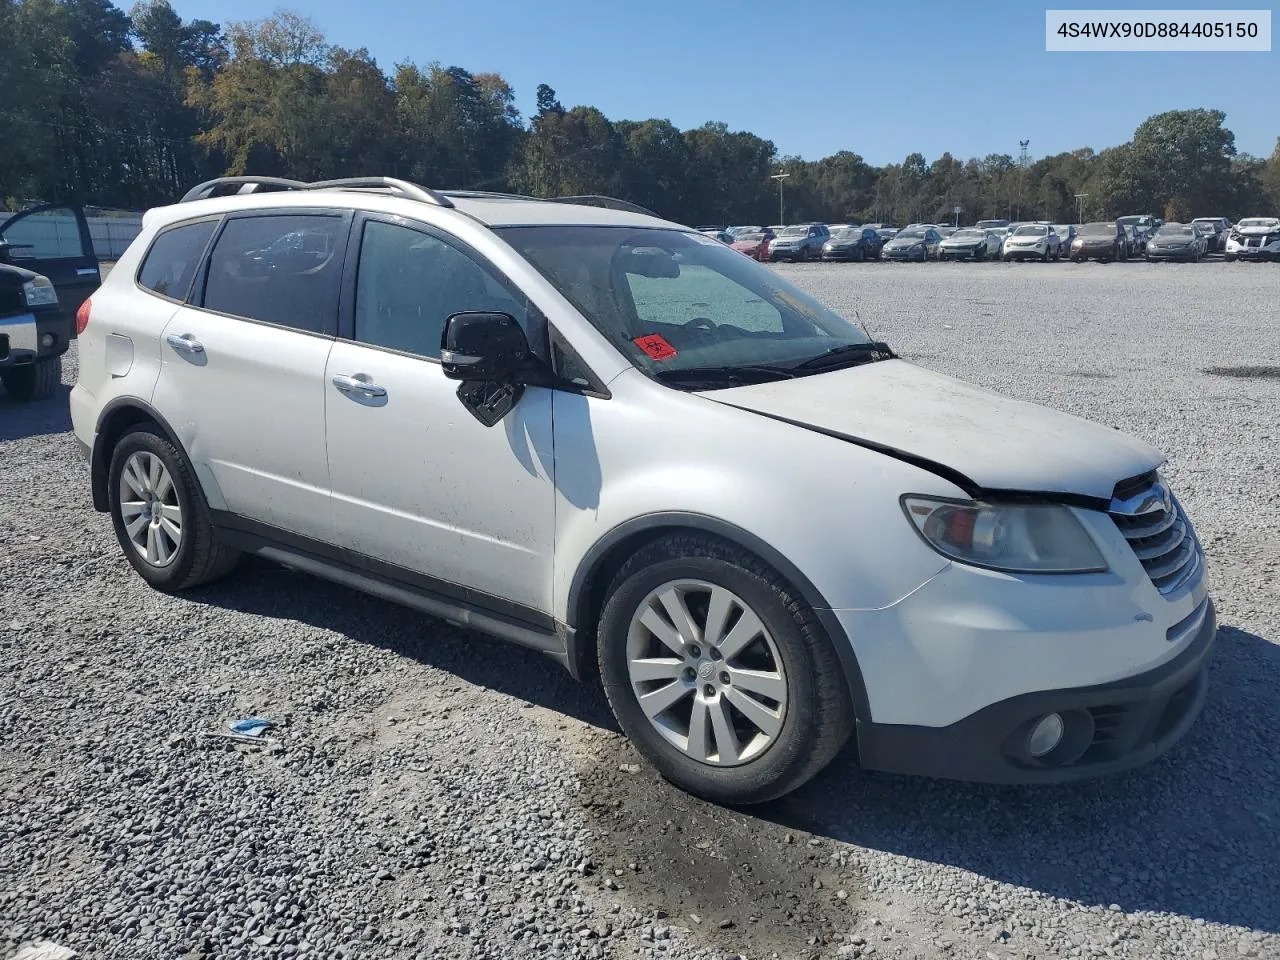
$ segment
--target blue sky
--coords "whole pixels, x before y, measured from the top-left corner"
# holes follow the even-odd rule
[[[548,82],[565,105],[594,104],[612,119],[667,118],[683,129],[715,119],[773,140],[781,153],[816,158],[847,148],[876,164],[899,161],[916,149],[931,161],[946,149],[960,158],[1018,151],[1018,140],[1029,139],[1033,158],[1087,145],[1098,149],[1128,140],[1141,120],[1163,110],[1198,107],[1223,109],[1240,150],[1266,156],[1280,135],[1280,53],[1049,53],[1044,50],[1044,10],[1094,7],[1134,9],[1267,9],[1256,0],[1134,3],[1003,0],[810,0],[800,3],[729,0],[483,0],[308,0],[291,5],[316,20],[332,44],[367,48],[385,70],[406,59],[502,73],[515,89],[522,114],[532,114],[536,85]],[[261,18],[290,0],[171,0],[180,16],[222,22]]]

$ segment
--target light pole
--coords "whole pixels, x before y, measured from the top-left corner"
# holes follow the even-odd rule
[[[1083,215],[1083,204],[1088,195],[1087,193],[1081,193],[1074,195],[1078,202],[1078,222],[1083,224],[1084,220]]]
[[[771,179],[777,180],[779,188],[779,221],[780,225],[785,225],[783,201],[783,180],[791,175],[788,172],[779,174],[771,175]]]

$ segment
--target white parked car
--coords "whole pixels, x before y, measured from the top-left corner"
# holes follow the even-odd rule
[[[1041,223],[1019,225],[1005,238],[1002,248],[1002,258],[1006,261],[1034,258],[1042,261],[1059,260],[1062,250],[1060,237],[1055,233],[1050,225]]]
[[[1272,217],[1243,218],[1230,230],[1224,249],[1224,260],[1233,261],[1238,259],[1251,260],[1280,260],[1280,219]]]
[[[771,270],[696,232],[628,208],[451,193],[375,177],[251,193],[257,181],[229,178],[196,187],[184,202],[147,212],[142,231],[86,307],[71,418],[90,465],[93,504],[110,517],[127,562],[154,588],[176,592],[228,574],[246,551],[544,652],[584,679],[598,673],[622,728],[661,773],[688,790],[725,803],[764,802],[803,784],[855,736],[861,764],[874,769],[1001,782],[1049,782],[1134,767],[1169,748],[1201,711],[1215,622],[1199,540],[1159,472],[1161,454],[1112,428],[990,392],[910,364]]]
[[[959,259],[985,260],[989,257],[998,258],[1001,246],[1001,235],[997,231],[974,228],[961,228],[942,240],[939,245],[938,260]]]

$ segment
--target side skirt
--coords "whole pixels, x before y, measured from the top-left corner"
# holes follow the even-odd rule
[[[218,540],[244,552],[255,554],[285,566],[418,610],[459,627],[473,630],[542,652],[569,670],[570,666],[568,651],[573,640],[573,629],[540,611],[425,576],[334,545],[302,537],[225,511],[212,511],[212,520]]]

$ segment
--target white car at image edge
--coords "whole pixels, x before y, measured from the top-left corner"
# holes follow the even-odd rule
[[[1224,248],[1224,259],[1228,261],[1242,260],[1263,260],[1280,261],[1280,219],[1272,217],[1243,218],[1230,229]]]
[[[1127,769],[1157,756],[1185,734],[1202,707],[1216,623],[1199,540],[1160,474],[1159,452],[1113,429],[971,386],[907,362],[771,270],[698,233],[618,201],[562,202],[437,191],[382,177],[314,184],[229,178],[196,186],[181,203],[147,212],[142,231],[80,315],[80,376],[70,398],[75,433],[87,456],[94,505],[109,515],[128,563],[154,588],[175,592],[227,575],[246,551],[547,653],[584,680],[598,675],[621,727],[662,774],[685,789],[723,803],[765,802],[800,786],[855,737],[860,764],[872,769],[996,782],[1050,782]]]

